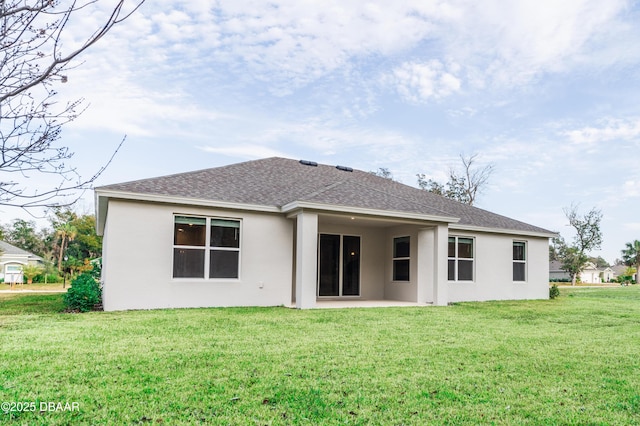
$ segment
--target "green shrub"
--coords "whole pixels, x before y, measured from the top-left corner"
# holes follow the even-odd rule
[[[67,310],[85,312],[92,310],[97,305],[101,303],[101,290],[97,281],[88,273],[83,273],[73,280],[70,288],[64,296],[64,302]]]
[[[88,272],[98,281],[100,281],[101,277],[102,269],[102,258],[99,258],[92,261],[91,260],[92,269]]]
[[[26,278],[28,283],[32,283],[35,277],[40,274],[44,272],[44,270],[40,265],[32,264],[26,264],[28,265],[23,265],[22,269],[24,277]]]
[[[64,278],[60,276],[56,273],[48,273],[50,274],[46,274],[46,283],[50,284],[55,283],[62,283]],[[33,279],[34,283],[45,283],[45,274],[40,274],[42,275],[38,275]]]
[[[549,289],[549,298],[552,299],[559,297],[560,293],[560,292],[556,284],[553,284]]]

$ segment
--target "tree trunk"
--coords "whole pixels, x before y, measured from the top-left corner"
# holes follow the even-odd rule
[[[61,272],[62,272],[62,260],[64,251],[65,241],[66,237],[63,235],[62,237],[59,255],[58,262],[58,271]]]
[[[577,277],[578,274],[576,273],[577,274],[573,274],[572,277],[571,285],[574,286],[576,285]]]

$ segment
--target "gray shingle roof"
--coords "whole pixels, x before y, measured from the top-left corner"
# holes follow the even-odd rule
[[[541,233],[552,233],[551,231],[457,202],[431,193],[358,170],[343,171],[329,165],[307,166],[295,160],[274,157],[214,168],[129,182],[98,187],[97,191],[120,191],[129,193],[168,196],[235,203],[260,205],[280,208],[292,202],[307,202],[346,207],[362,208],[460,218],[459,224],[488,228]]]
[[[10,255],[14,255],[27,256],[34,259],[41,259],[40,257],[34,254],[15,246],[8,243],[4,241],[0,241],[0,254]]]

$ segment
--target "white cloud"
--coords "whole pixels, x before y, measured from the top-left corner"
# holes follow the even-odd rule
[[[588,43],[600,40],[612,30],[617,30],[622,24],[620,16],[628,2],[624,0],[615,0],[604,2],[597,0],[576,0],[561,2],[550,0],[523,0],[515,2],[492,0],[478,2],[470,1],[462,2],[460,19],[451,21],[443,38],[447,46],[447,50],[458,61],[477,71],[475,78],[477,84],[489,81],[502,85],[518,85],[528,82],[542,73],[563,71],[579,63],[583,65],[588,59],[594,44]]]
[[[624,226],[627,229],[633,231],[640,231],[640,222],[628,222],[630,223],[625,223]]]
[[[600,121],[598,126],[589,126],[578,129],[569,130],[562,133],[574,144],[589,145],[605,142],[618,141],[626,141],[640,138],[640,118],[632,119],[605,119]]]
[[[638,180],[629,180],[625,181],[622,187],[621,192],[621,196],[624,198],[631,198],[640,197],[640,179]]]
[[[233,157],[256,159],[272,157],[280,157],[291,158],[291,156],[278,150],[272,149],[266,146],[251,144],[240,144],[242,145],[237,145],[221,147],[209,146],[200,146],[199,149],[205,152],[223,155]]]
[[[448,96],[460,90],[461,84],[461,80],[447,70],[447,68],[439,60],[432,60],[424,63],[407,62],[394,69],[388,79],[391,79],[396,87],[399,94],[405,99],[411,102],[419,103]],[[452,68],[458,68],[454,66]]]

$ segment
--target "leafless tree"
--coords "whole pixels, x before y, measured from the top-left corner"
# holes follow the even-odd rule
[[[452,168],[449,171],[449,180],[444,184],[438,182],[431,179],[427,179],[425,174],[417,174],[419,188],[456,200],[466,204],[473,205],[479,195],[486,186],[494,170],[493,164],[489,164],[482,167],[476,167],[476,160],[479,154],[474,154],[468,157],[460,155],[463,167],[461,172]]]
[[[78,199],[78,190],[87,189],[104,170],[113,156],[89,178],[82,178],[75,168],[66,162],[74,155],[69,149],[59,142],[62,126],[74,120],[83,112],[82,99],[71,101],[61,105],[56,100],[56,86],[68,80],[67,71],[73,66],[76,58],[108,33],[113,27],[129,17],[145,0],[137,0],[129,10],[125,9],[126,0],[117,1],[104,23],[78,45],[68,49],[62,43],[63,34],[73,16],[82,10],[97,5],[98,0],[87,0],[80,2],[73,0],[0,0],[0,205],[21,207],[27,209],[35,207],[69,205]],[[28,177],[37,174],[51,174],[50,187],[36,189],[20,183],[19,178]]]

